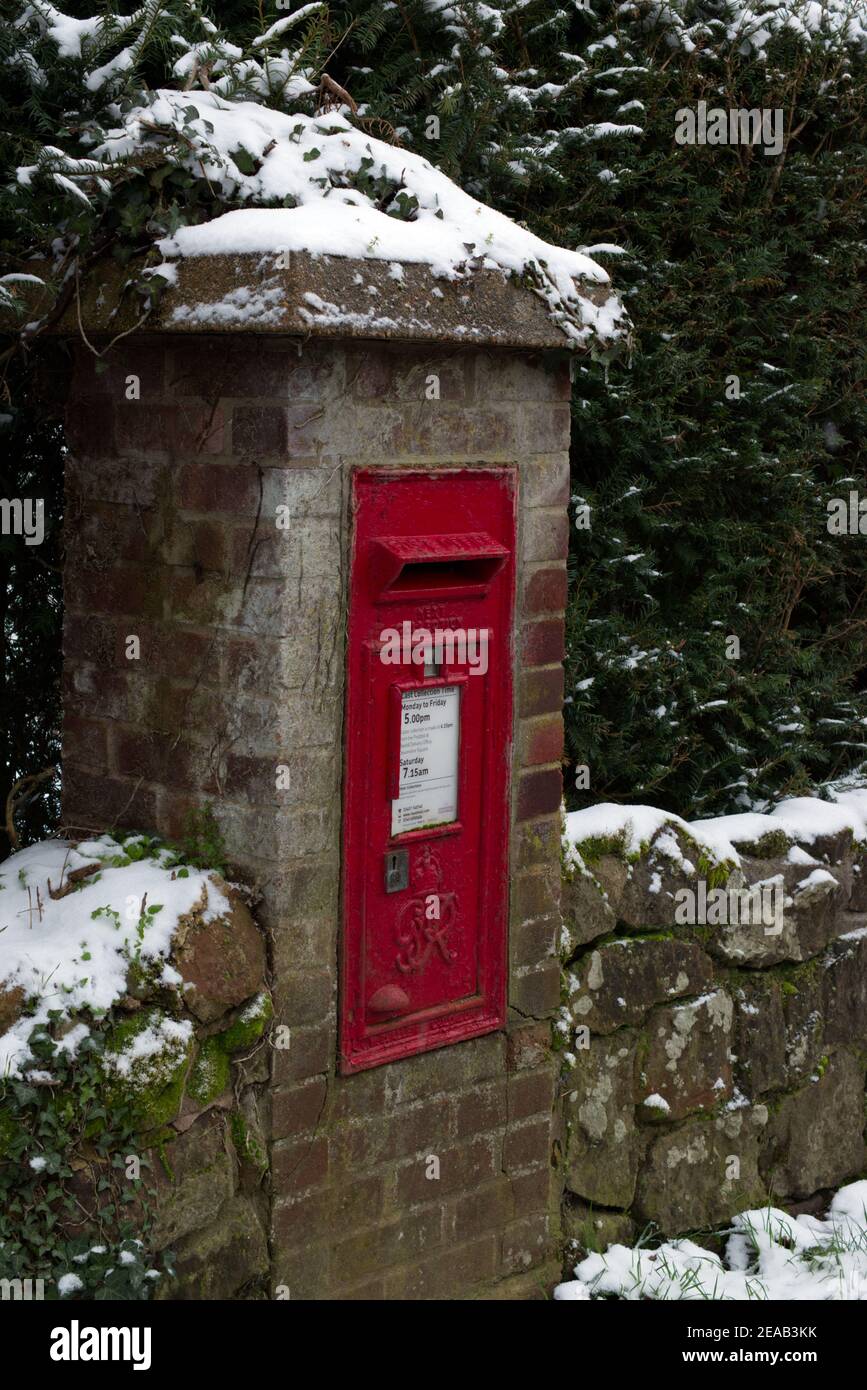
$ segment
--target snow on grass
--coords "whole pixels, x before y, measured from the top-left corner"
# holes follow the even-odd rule
[[[54,1018],[102,1014],[127,992],[127,973],[134,961],[165,976],[171,944],[180,919],[208,894],[204,920],[209,921],[229,910],[229,903],[205,872],[177,865],[177,857],[166,849],[149,849],[146,857],[130,860],[140,842],[135,836],[122,842],[108,835],[76,845],[60,840],[42,841],[0,862],[0,994],[20,986],[32,1006],[0,1039],[0,1075],[20,1075],[28,1060],[27,1040],[33,1028]],[[88,1032],[87,1024],[79,1019],[58,1044],[73,1055]],[[135,1042],[140,1050],[157,1041],[143,1034]],[[72,882],[74,889],[61,897],[51,897]],[[76,880],[76,874],[89,868],[95,871]]]
[[[628,333],[628,318],[612,289],[598,306],[582,290],[581,282],[603,287],[611,285],[607,272],[587,254],[551,245],[466,193],[420,155],[367,136],[339,114],[315,117],[281,112],[252,101],[227,99],[214,90],[190,92],[161,89],[125,114],[123,121],[94,151],[95,158],[106,163],[172,144],[184,151],[177,156],[197,177],[206,177],[222,200],[244,204],[201,224],[184,226],[157,244],[170,267],[181,257],[295,252],[428,265],[437,277],[458,280],[481,268],[525,278],[546,303],[551,316],[574,345],[609,351]]]
[[[628,1300],[775,1300],[798,1301],[867,1300],[867,1180],[860,1180],[838,1190],[824,1220],[807,1215],[794,1217],[774,1207],[749,1210],[736,1216],[728,1232],[724,1259],[684,1237],[656,1247],[612,1245],[605,1254],[591,1253],[575,1267],[575,1280],[561,1283],[553,1293],[556,1300],[567,1301],[606,1297]]]

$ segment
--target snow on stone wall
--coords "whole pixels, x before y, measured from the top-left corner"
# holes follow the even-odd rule
[[[649,807],[597,806],[565,819],[562,953],[565,1002],[557,1024],[563,1061],[566,1235],[581,1249],[604,1249],[609,1240],[629,1242],[650,1221],[668,1236],[724,1222],[750,1207],[808,1202],[817,1213],[830,1189],[863,1173],[867,999],[867,791],[841,792],[833,804],[806,797],[784,802],[770,815],[733,816],[692,824]]]

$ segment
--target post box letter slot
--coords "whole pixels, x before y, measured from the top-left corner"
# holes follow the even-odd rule
[[[508,557],[509,550],[485,532],[378,538],[371,543],[371,562],[381,599],[397,601],[424,597],[484,594]]]

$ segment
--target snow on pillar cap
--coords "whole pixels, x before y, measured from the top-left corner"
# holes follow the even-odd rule
[[[149,273],[162,292],[147,327],[173,331],[252,331],[575,349],[608,359],[628,348],[630,324],[606,270],[584,251],[554,246],[465,192],[421,155],[370,136],[337,112],[312,116],[277,111],[251,101],[229,101],[212,91],[191,93],[165,89],[149,94],[146,104],[132,108],[86,160],[91,177],[121,161],[144,164],[161,156],[168,142],[186,152],[178,157],[213,188],[214,216],[155,242]],[[84,325],[91,331],[115,332],[137,321],[140,303],[119,308],[116,270],[96,268],[83,299]],[[32,169],[18,169],[19,181],[27,181]],[[58,326],[72,327],[68,313]]]

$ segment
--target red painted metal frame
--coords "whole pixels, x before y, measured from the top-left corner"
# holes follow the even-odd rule
[[[353,525],[348,636],[344,801],[340,1031],[340,1069],[351,1073],[496,1030],[505,1022],[508,926],[508,859],[514,631],[516,469],[495,467],[420,472],[380,468],[356,470],[353,475]],[[394,711],[402,690],[459,686],[457,821],[391,835],[391,792],[400,734]],[[405,619],[415,628],[488,629],[488,673],[474,676],[466,664],[445,663],[437,676],[424,676],[422,666],[382,664],[380,635],[385,628],[400,630]],[[408,850],[410,879],[407,890],[386,894],[383,881],[386,852]],[[395,589],[394,555],[408,565],[433,563],[405,581],[413,587]],[[423,907],[432,893],[443,916],[428,928]],[[384,1009],[380,1001],[405,1001]]]

